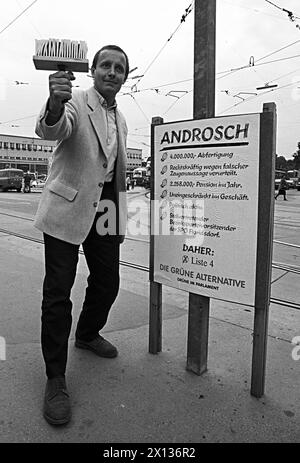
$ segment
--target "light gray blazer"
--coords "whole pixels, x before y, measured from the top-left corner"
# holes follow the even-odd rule
[[[58,145],[54,151],[52,165],[40,200],[34,224],[38,229],[50,235],[73,244],[81,244],[87,236],[94,221],[104,182],[107,164],[106,143],[106,125],[104,119],[105,115],[101,106],[96,90],[92,87],[86,91],[78,91],[73,93],[72,98],[65,106],[64,111],[59,121],[54,126],[46,126],[45,121],[47,104],[43,107],[36,124],[36,132],[39,137],[50,140],[58,140]],[[120,111],[116,108],[116,120],[118,135],[118,153],[115,168],[114,183],[119,212],[118,217],[119,226],[120,242],[124,240],[127,216],[126,193],[126,164],[127,160],[126,147],[127,128],[125,120]]]

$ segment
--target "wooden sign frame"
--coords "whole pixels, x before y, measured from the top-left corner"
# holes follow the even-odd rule
[[[257,237],[256,259],[255,280],[255,294],[253,340],[251,394],[256,397],[264,395],[269,311],[272,265],[274,207],[275,156],[276,150],[276,103],[264,103],[263,111],[260,115],[259,140],[259,159]],[[188,338],[187,343],[187,369],[199,375],[207,370],[209,320],[209,312],[210,298],[189,292]],[[149,353],[156,354],[162,351],[162,284],[154,281],[154,232],[154,216],[151,212],[150,219],[150,255],[149,268],[150,290],[149,321]],[[155,183],[154,173],[155,169],[154,127],[163,123],[163,118],[157,117],[152,119],[151,132],[151,189],[150,200],[154,201]]]

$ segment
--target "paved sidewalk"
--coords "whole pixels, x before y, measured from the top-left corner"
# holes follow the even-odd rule
[[[250,395],[253,311],[245,307],[223,302],[212,301],[210,326],[208,371],[200,377],[186,371],[187,294],[168,288],[163,289],[163,352],[158,355],[148,354],[148,273],[122,267],[121,289],[104,335],[117,345],[120,355],[115,359],[100,359],[89,352],[74,348],[74,331],[84,293],[87,270],[84,258],[80,257],[79,269],[72,295],[73,303],[73,327],[70,340],[67,379],[73,406],[73,419],[66,427],[53,428],[45,422],[41,413],[45,383],[44,367],[40,347],[40,307],[43,272],[43,252],[42,245],[6,235],[0,233],[0,291],[1,295],[0,318],[0,335],[6,339],[6,361],[0,361],[1,388],[0,399],[0,442],[38,442],[154,443],[249,442],[300,442],[300,403],[299,399],[300,361],[293,360],[291,339],[300,334],[299,311],[277,306],[271,306],[265,396],[258,400]],[[288,289],[299,293],[297,280],[290,279]]]

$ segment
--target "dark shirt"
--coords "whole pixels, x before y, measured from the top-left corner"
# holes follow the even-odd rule
[[[30,184],[31,180],[31,176],[27,174],[25,174],[24,177],[24,183],[26,184]]]
[[[287,183],[285,179],[281,179],[279,187],[279,189],[283,189],[283,190],[287,189]]]

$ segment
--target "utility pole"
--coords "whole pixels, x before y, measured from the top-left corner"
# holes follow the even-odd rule
[[[215,117],[215,64],[216,20],[216,0],[195,0],[195,4],[194,61],[194,98],[193,115],[194,119]],[[189,293],[188,339],[187,342],[187,369],[199,375],[203,374],[207,369],[208,343],[209,319],[209,314],[210,298],[192,293]]]
[[[193,113],[194,119],[201,118],[215,117],[215,70],[216,26],[216,0],[195,0],[195,21],[194,44],[194,104]]]

